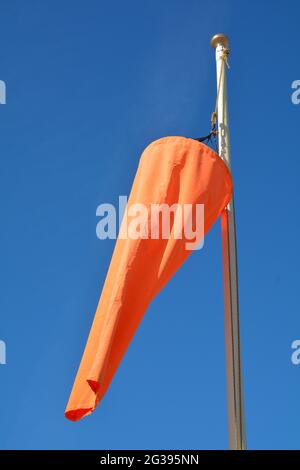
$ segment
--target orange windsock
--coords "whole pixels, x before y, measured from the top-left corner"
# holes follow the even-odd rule
[[[150,237],[148,230],[152,222],[149,217],[144,225],[143,235],[139,237],[122,236],[127,232],[128,218],[124,216],[109,268],[82,359],[64,416],[75,422],[93,411],[105,393],[150,302],[169,280],[191,252],[186,245],[191,240],[184,235],[180,238],[174,235],[176,214],[171,225],[171,233],[169,237],[156,236]],[[197,205],[204,204],[204,234],[208,231],[230,200],[232,191],[231,175],[226,165],[214,151],[205,145],[195,140],[181,137],[166,137],[151,143],[142,154],[127,206],[128,211],[135,203],[147,207],[164,204],[170,207],[175,204],[181,207],[187,205],[192,208],[192,213]]]

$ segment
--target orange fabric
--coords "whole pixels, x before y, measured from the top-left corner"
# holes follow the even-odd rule
[[[76,421],[93,411],[105,393],[150,302],[168,281],[191,252],[185,249],[186,239],[122,239],[118,238],[83,356],[67,406],[65,415],[68,419]],[[141,158],[128,203],[128,207],[134,203],[142,203],[148,206],[153,203],[182,204],[204,204],[204,233],[208,231],[230,200],[232,189],[231,177],[228,168],[218,155],[205,145],[194,140],[181,137],[166,137],[151,143],[145,150]]]

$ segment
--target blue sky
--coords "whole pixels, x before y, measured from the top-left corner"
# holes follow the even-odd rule
[[[248,447],[254,449],[300,449],[299,412],[300,367],[291,364],[291,341],[300,338],[299,301],[299,175],[300,171],[299,142],[300,107],[291,103],[291,83],[299,77],[299,2],[269,1],[130,0],[120,1],[1,0],[0,77],[7,84],[7,104],[0,107],[0,174],[1,210],[0,257],[1,261],[0,338],[7,344],[7,364],[0,367],[0,449],[210,449],[227,447],[227,433],[220,226],[218,222],[207,236],[204,249],[194,253],[151,305],[107,394],[95,414],[75,424],[64,419],[64,410],[103,284],[115,242],[96,239],[96,207],[103,202],[116,203],[119,195],[129,193],[141,151],[152,140],[168,135],[197,136],[208,132],[210,115],[215,103],[215,61],[209,42],[212,35],[223,30],[230,36],[231,48],[229,86],[232,162],[236,201],[240,286],[240,302]]]

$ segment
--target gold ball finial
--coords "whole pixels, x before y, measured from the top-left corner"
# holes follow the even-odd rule
[[[229,44],[229,40],[227,36],[225,34],[221,33],[214,35],[211,40],[211,42],[210,42],[212,47],[215,48],[220,44],[227,48]]]

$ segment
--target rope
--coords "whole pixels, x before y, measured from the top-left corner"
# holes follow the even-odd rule
[[[216,99],[215,110],[212,114],[212,123],[213,121],[215,125],[216,124],[217,116],[217,112],[219,97],[221,81],[223,76],[224,65],[225,63],[228,69],[230,68],[228,61],[229,54],[230,52],[229,48],[227,48],[223,47],[222,54],[220,57],[222,60],[221,70],[219,79],[217,87],[217,94]]]
[[[216,138],[218,134],[216,127],[218,113],[217,113],[219,97],[221,81],[222,80],[223,72],[225,64],[226,64],[227,68],[230,68],[228,61],[229,52],[230,52],[229,48],[227,48],[223,47],[222,54],[221,53],[220,57],[222,60],[221,70],[217,87],[217,94],[216,98],[215,109],[212,114],[211,117],[211,132],[207,136],[194,139],[200,142],[204,142],[206,141],[211,142],[213,138],[213,140],[216,151],[218,150],[218,148]]]

